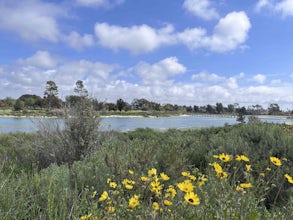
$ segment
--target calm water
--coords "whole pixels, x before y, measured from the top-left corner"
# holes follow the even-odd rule
[[[232,124],[230,125],[238,123],[235,118],[217,117],[190,116],[175,116],[173,117],[167,117],[145,118],[134,118],[130,117],[120,118],[103,118],[101,122],[101,128],[104,130],[108,130],[125,131],[132,130],[138,128],[152,128],[157,129],[180,128],[202,127],[219,126],[224,126],[225,123]],[[0,132],[31,132],[36,130],[37,124],[40,119],[36,119],[24,118],[0,118]],[[269,118],[264,116],[260,118],[263,121],[275,123],[280,123],[291,122],[292,120],[277,118]],[[42,120],[47,120],[52,121],[57,120],[62,121],[62,119],[41,119]]]

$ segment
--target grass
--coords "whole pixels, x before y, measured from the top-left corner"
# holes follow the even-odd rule
[[[65,163],[60,165],[52,164],[46,168],[39,167],[35,150],[35,144],[36,134],[14,133],[0,135],[0,219],[96,219],[164,219],[293,219],[293,185],[285,175],[293,177],[293,133],[292,126],[256,122],[248,124],[212,128],[157,131],[150,129],[138,129],[127,133],[105,132],[100,135],[98,141],[99,147],[90,152],[79,160],[69,165]],[[245,155],[250,161],[241,159],[237,155]],[[272,156],[276,158],[272,163]],[[248,185],[239,185],[244,183]]]

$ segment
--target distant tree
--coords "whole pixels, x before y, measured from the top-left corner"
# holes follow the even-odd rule
[[[163,107],[164,110],[167,111],[174,111],[174,106],[173,105],[168,103],[169,104],[165,104]]]
[[[236,119],[236,121],[237,121],[241,123],[245,123],[245,118],[244,114],[240,113],[239,113]]]
[[[15,105],[16,101],[16,100],[10,97],[6,97],[4,100],[7,104],[9,107],[13,107]]]
[[[199,111],[199,106],[195,105],[193,107],[193,111],[196,113],[200,112]]]
[[[214,107],[209,104],[208,104],[206,108],[207,113],[212,114],[216,113],[215,112],[215,111]]]
[[[270,104],[268,108],[269,115],[273,115],[277,114],[281,112],[280,109],[279,105],[275,103],[274,104]]]
[[[82,80],[78,80],[75,85],[76,85],[74,89],[74,91],[78,96],[86,98],[87,96],[88,98],[88,92],[84,85]]]
[[[18,99],[17,98],[15,105],[14,104],[14,109],[15,111],[19,111],[24,109],[24,102],[22,100]]]
[[[230,104],[226,107],[228,107],[228,112],[232,114],[233,113],[235,112],[235,108],[233,104]]]
[[[187,106],[186,109],[186,111],[190,113],[190,112],[194,111],[193,110],[192,106]]]
[[[220,114],[224,112],[224,108],[222,103],[216,103],[216,110],[218,114]]]
[[[61,107],[61,103],[59,98],[57,97],[58,93],[58,88],[55,82],[53,81],[47,81],[46,84],[46,88],[44,94],[44,102],[46,106],[50,109],[53,107],[55,108],[59,108]]]
[[[124,100],[120,98],[120,99],[117,100],[116,105],[118,110],[121,111],[124,109],[127,104]]]
[[[17,99],[19,99],[24,102],[24,107],[27,108],[33,108],[33,109],[37,108],[41,108],[43,104],[43,99],[39,96],[31,94],[25,94],[21,96]]]

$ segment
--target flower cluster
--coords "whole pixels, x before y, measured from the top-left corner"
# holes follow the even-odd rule
[[[170,214],[169,218],[175,218],[177,210],[184,210],[188,207],[192,208],[201,207],[204,203],[207,192],[203,191],[209,187],[217,187],[212,185],[216,183],[225,182],[229,184],[236,193],[240,192],[243,196],[248,192],[252,192],[251,189],[259,190],[255,188],[260,186],[257,182],[259,178],[264,178],[268,172],[278,171],[283,164],[281,163],[287,159],[280,159],[273,156],[269,157],[268,166],[260,172],[256,172],[255,168],[251,164],[251,160],[245,155],[232,155],[221,153],[212,157],[218,160],[208,164],[212,167],[206,170],[209,175],[201,173],[199,169],[195,168],[190,171],[185,171],[181,172],[181,176],[177,176],[174,180],[169,175],[164,172],[158,172],[157,168],[152,168],[142,175],[137,175],[135,171],[131,170],[124,174],[125,178],[116,181],[109,178],[107,180],[108,189],[101,192],[94,191],[91,196],[93,205],[95,205],[97,211],[94,216],[91,211],[86,215],[81,216],[82,220],[91,219],[98,219],[97,216],[102,216],[108,219],[119,217],[120,215],[125,217],[133,213],[138,213],[147,212],[146,216],[152,216],[156,219]],[[293,177],[286,172],[283,177],[289,184],[293,184]],[[209,182],[210,177],[217,181]]]

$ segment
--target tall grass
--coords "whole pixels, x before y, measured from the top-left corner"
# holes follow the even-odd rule
[[[53,163],[46,168],[38,167],[38,159],[35,147],[36,134],[0,134],[0,156],[1,160],[0,171],[0,219],[77,219],[84,218],[93,219],[96,215],[101,219],[105,217],[117,219],[246,219],[291,219],[293,211],[293,185],[288,182],[283,175],[287,173],[293,176],[293,132],[291,126],[254,122],[254,123],[216,128],[194,129],[183,130],[171,129],[163,132],[149,129],[139,129],[126,133],[106,132],[100,134],[95,142],[99,147],[87,152],[80,158],[72,162],[71,166]],[[170,207],[160,202],[163,211],[154,215],[152,203],[156,197],[142,190],[143,183],[139,182],[139,177],[148,175],[148,171],[155,167],[158,173],[166,173],[171,179],[164,183],[165,187],[172,184],[178,192],[178,196]],[[97,201],[105,190],[110,193],[108,178],[123,186],[122,181],[128,177],[136,180],[135,191],[128,191],[124,189],[123,194],[110,196],[116,205],[114,213],[106,211],[107,204]],[[200,199],[200,204],[196,206],[189,206],[184,201],[182,192],[175,185],[183,180],[182,171],[188,171],[197,177],[195,191]],[[213,157],[221,153],[232,155],[234,159],[238,155],[246,155],[250,158],[251,172],[245,172],[245,166],[236,162],[224,163]],[[213,167],[208,165],[216,161],[220,163],[229,176],[224,179],[219,179],[215,174]],[[135,193],[140,195],[140,205],[133,211],[128,205],[128,201]],[[242,193],[236,190],[236,186],[243,180],[252,182],[253,187]],[[208,180],[202,187],[196,186],[200,173],[205,174]],[[280,167],[274,166],[269,159],[272,155],[281,159],[283,163]],[[134,175],[129,174],[128,170],[134,170]],[[96,190],[97,194],[94,198],[91,197]]]

